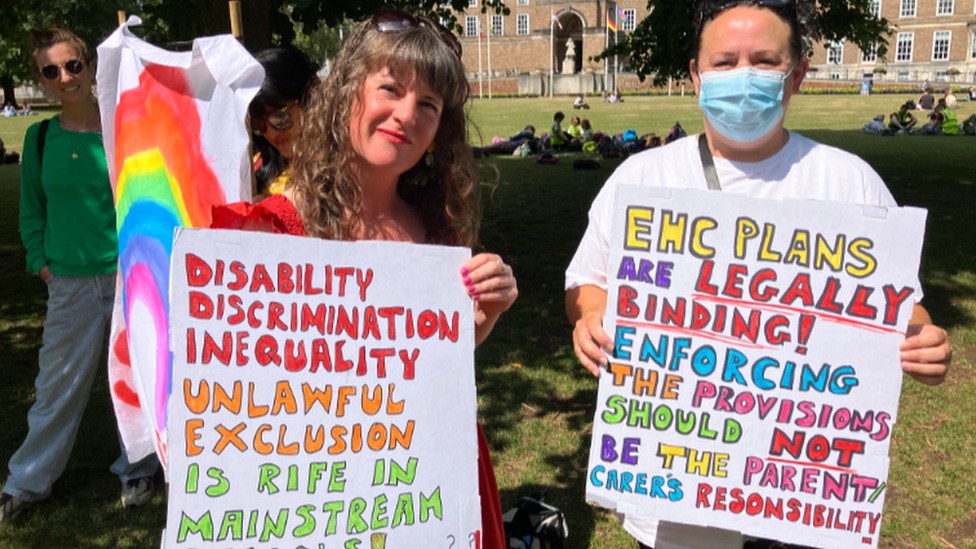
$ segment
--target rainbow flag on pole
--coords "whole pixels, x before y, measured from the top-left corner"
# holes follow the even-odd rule
[[[119,428],[131,463],[155,451],[166,467],[167,400],[171,393],[172,357],[169,348],[169,277],[174,228],[182,227],[210,227],[212,206],[250,199],[249,133],[244,123],[248,104],[263,83],[264,70],[231,35],[195,39],[192,52],[169,52],[140,40],[127,27],[141,23],[134,15],[98,47],[98,91],[107,161],[116,202],[119,249],[118,280],[110,340],[109,377]]]

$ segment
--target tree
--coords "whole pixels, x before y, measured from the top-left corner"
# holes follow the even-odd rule
[[[649,16],[637,24],[634,31],[596,57],[600,59],[619,55],[629,59],[629,66],[642,81],[652,74],[655,85],[663,85],[670,78],[682,79],[688,77],[689,62],[696,53],[697,46],[694,27],[695,12],[700,0],[648,0]],[[838,41],[844,39],[855,44],[862,50],[876,49],[879,59],[885,60],[887,52],[887,38],[892,32],[889,20],[870,15],[870,0],[818,0],[812,19],[810,40]]]
[[[36,69],[31,58],[30,29],[55,25],[70,29],[84,39],[92,50],[117,27],[117,9],[142,17],[143,26],[132,30],[154,44],[178,48],[197,37],[231,32],[228,0],[2,0],[3,7],[0,13],[0,81],[3,85],[5,101],[12,101],[14,85],[35,79]],[[245,45],[252,53],[271,46],[292,44],[299,38],[297,45],[316,55],[322,52],[332,55],[334,29],[344,21],[360,21],[383,9],[398,8],[439,20],[459,29],[453,12],[467,8],[469,0],[452,0],[446,2],[435,0],[241,0]],[[503,0],[485,0],[481,12],[510,13]]]

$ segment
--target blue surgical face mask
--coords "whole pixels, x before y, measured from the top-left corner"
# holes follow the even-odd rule
[[[784,113],[782,102],[784,90],[784,82],[793,69],[785,73],[768,70],[760,70],[750,66],[733,70],[699,73],[701,80],[699,103],[707,119],[718,132],[729,139],[739,142],[748,142],[756,140],[770,132],[783,117]]]

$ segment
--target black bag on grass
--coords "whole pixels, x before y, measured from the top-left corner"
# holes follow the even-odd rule
[[[506,546],[510,549],[563,549],[563,540],[568,537],[569,532],[565,517],[561,510],[543,502],[548,490],[544,491],[531,497],[523,497],[514,508],[503,514],[503,520],[506,539]]]
[[[600,164],[593,160],[583,159],[573,161],[573,168],[579,170],[591,170],[600,168]]]

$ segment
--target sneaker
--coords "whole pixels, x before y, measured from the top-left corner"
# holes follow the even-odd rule
[[[7,524],[14,520],[17,515],[26,508],[32,505],[32,502],[22,500],[4,492],[0,498],[0,524]]]
[[[124,507],[129,508],[143,505],[150,500],[154,492],[154,484],[152,476],[133,479],[123,482],[121,497],[121,501]]]

